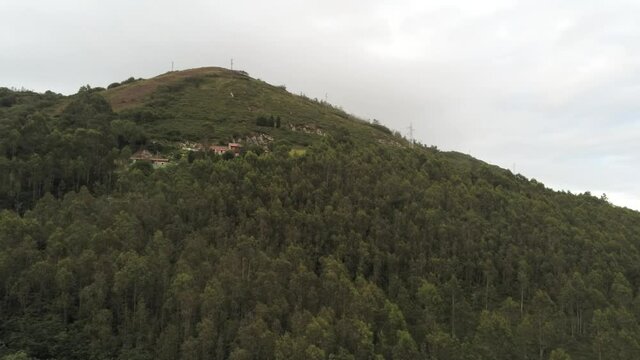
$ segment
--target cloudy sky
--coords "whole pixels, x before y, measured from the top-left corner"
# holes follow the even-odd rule
[[[172,60],[177,69],[205,66],[227,66],[233,57],[236,68],[246,70],[252,76],[312,97],[324,98],[363,118],[375,119],[403,133],[412,122],[417,141],[446,150],[457,150],[534,178],[556,189],[607,195],[617,205],[640,209],[640,56],[640,2],[575,0],[556,1],[464,0],[407,1],[291,0],[279,1],[151,0],[57,0],[0,1],[0,86],[23,87],[38,91],[51,90],[67,94],[75,92],[82,85],[102,86],[130,77],[150,77],[170,70]]]

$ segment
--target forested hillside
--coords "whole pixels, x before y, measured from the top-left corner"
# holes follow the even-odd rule
[[[552,191],[537,182],[457,153],[448,153],[408,142],[378,124],[360,121],[329,105],[294,95],[240,73],[215,71],[170,74],[148,80],[129,80],[106,89],[85,87],[74,96],[0,90],[0,359],[556,359],[639,359],[640,350],[640,213],[610,205],[605,198]],[[185,150],[180,144],[186,141],[205,143],[243,142],[244,150],[238,158]],[[128,163],[132,152],[143,148],[170,156],[171,164],[158,169],[144,162]]]

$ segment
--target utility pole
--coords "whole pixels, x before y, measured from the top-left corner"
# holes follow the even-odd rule
[[[171,72],[175,71],[174,70],[174,61],[171,61]]]
[[[231,58],[230,63],[230,70],[233,70],[233,66],[234,62],[233,58]]]

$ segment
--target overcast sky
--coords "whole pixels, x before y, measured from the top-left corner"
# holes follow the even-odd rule
[[[24,87],[33,90],[75,93],[81,85],[104,86],[131,76],[148,78],[170,70],[172,60],[178,69],[206,66],[228,66],[232,57],[236,68],[276,85],[285,84],[290,91],[328,100],[363,118],[374,119],[404,133],[412,122],[417,141],[443,149],[461,151],[543,182],[554,189],[607,195],[614,204],[640,210],[640,1],[544,1],[475,0],[371,1],[328,0],[308,1],[100,0],[34,0],[0,1],[0,86]]]

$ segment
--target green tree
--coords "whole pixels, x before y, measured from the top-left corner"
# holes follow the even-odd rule
[[[393,360],[411,360],[419,358],[420,355],[418,351],[417,346],[415,342],[411,336],[407,331],[398,331],[397,339],[398,338],[397,344],[393,348]]]
[[[551,353],[549,359],[550,360],[571,360],[571,358],[568,353],[564,350],[560,348],[558,349],[554,349]]]

